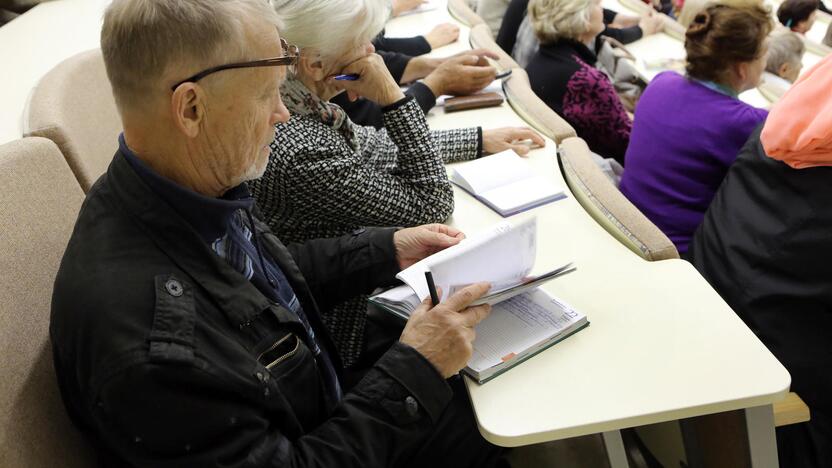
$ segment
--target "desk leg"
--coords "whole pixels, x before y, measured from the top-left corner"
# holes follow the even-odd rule
[[[772,404],[762,406],[745,409],[745,417],[748,436],[749,448],[752,468],[779,468],[773,410]]]
[[[627,459],[626,452],[620,430],[603,432],[602,435],[606,449],[608,458],[610,464],[610,468],[629,468],[629,464]]]

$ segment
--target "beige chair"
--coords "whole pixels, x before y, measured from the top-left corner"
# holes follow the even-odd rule
[[[54,467],[77,468],[93,466],[90,448],[70,423],[60,397],[52,364],[52,355],[48,335],[51,295],[54,279],[84,195],[58,148],[49,140],[41,138],[26,138],[0,146],[0,222],[4,226],[0,241],[0,331],[2,338],[4,355],[0,365],[0,467],[50,468]]]
[[[559,144],[565,139],[576,136],[576,132],[568,123],[537,96],[531,89],[526,71],[521,68],[514,68],[511,75],[504,83],[503,87],[510,105],[517,114],[531,126]]]
[[[448,8],[449,12],[454,18],[468,27],[472,27],[480,24],[484,24],[484,20],[474,12],[474,11],[466,0],[448,0]]]
[[[122,127],[105,70],[101,51],[97,49],[78,54],[62,62],[43,77],[33,91],[24,116],[24,135],[45,137],[55,142],[61,150],[85,193],[99,176],[105,172],[118,146],[117,139]]]
[[[559,143],[558,154],[565,179],[575,197],[592,217],[612,235],[631,250],[645,259],[651,261],[680,258],[673,243],[633,205],[624,196],[600,170],[591,158],[590,150],[585,141],[579,138],[569,138]]]
[[[515,69],[520,67],[509,54],[505,52],[502,48],[498,46],[491,34],[490,30],[487,24],[482,23],[471,28],[469,38],[469,42],[472,48],[476,49],[479,48],[486,49],[493,52],[498,55],[497,65],[500,72],[507,70]]]

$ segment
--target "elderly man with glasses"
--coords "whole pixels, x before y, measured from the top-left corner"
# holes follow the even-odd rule
[[[476,429],[471,410],[456,374],[470,357],[475,325],[488,313],[488,306],[467,307],[489,289],[487,284],[472,285],[440,304],[423,303],[398,338],[354,386],[347,380],[319,314],[341,300],[393,281],[395,272],[465,237],[455,229],[438,224],[407,229],[362,229],[343,237],[284,246],[257,217],[245,182],[260,176],[266,165],[275,124],[289,118],[278,91],[287,69],[297,62],[297,50],[280,40],[275,12],[262,0],[114,0],[105,15],[101,41],[105,64],[125,129],[108,172],[92,187],[82,208],[55,282],[50,330],[59,385],[70,417],[102,453],[102,466],[175,467],[292,467],[494,466],[500,451],[483,440]]]

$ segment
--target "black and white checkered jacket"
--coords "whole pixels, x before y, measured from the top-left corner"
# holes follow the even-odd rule
[[[332,128],[315,115],[293,114],[288,122],[276,124],[269,163],[264,176],[250,185],[263,218],[285,243],[342,235],[366,226],[410,226],[443,221],[453,213],[453,193],[443,163],[475,159],[481,155],[482,131],[478,128],[430,131],[423,113],[414,99],[410,98],[384,109],[384,129],[352,125],[358,149],[354,150],[342,133]],[[367,297],[359,297],[341,305],[323,317],[347,366],[353,363],[362,349]]]

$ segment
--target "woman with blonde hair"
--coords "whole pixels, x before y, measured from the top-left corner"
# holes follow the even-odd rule
[[[532,89],[541,99],[574,127],[578,135],[586,141],[594,153],[622,162],[630,136],[631,122],[622,102],[606,74],[596,67],[597,57],[596,40],[605,27],[600,0],[530,0],[527,12],[541,46],[526,67]]]

